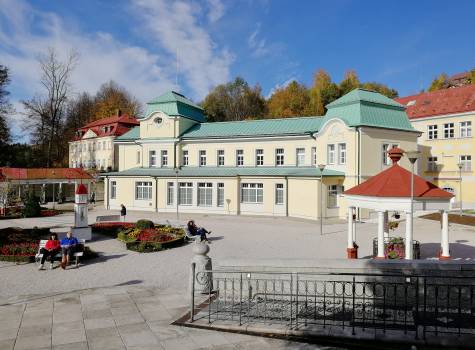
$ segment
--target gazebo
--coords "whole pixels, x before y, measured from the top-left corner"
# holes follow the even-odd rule
[[[405,259],[413,259],[413,210],[440,210],[442,218],[441,239],[441,248],[440,259],[450,259],[449,245],[448,212],[453,195],[398,165],[399,161],[405,152],[398,148],[394,148],[387,152],[393,163],[391,167],[370,178],[366,181],[348,190],[343,193],[348,203],[348,243],[347,250],[349,258],[356,245],[353,224],[355,207],[366,208],[377,212],[378,221],[377,244],[377,259],[385,259],[384,241],[388,233],[388,211],[404,212],[406,220],[405,231]],[[413,194],[411,197],[411,180],[413,176]]]

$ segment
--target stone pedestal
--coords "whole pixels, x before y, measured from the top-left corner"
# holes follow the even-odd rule
[[[195,263],[194,288],[194,292],[197,293],[207,294],[211,290],[213,289],[212,282],[212,274],[204,271],[212,270],[212,262],[211,258],[207,256],[210,249],[208,244],[195,240],[195,243],[192,244],[192,250],[194,255],[191,263]],[[193,277],[191,274],[190,279],[190,290],[192,287]]]

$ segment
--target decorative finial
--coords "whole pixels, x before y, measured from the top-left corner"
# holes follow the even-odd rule
[[[393,165],[397,163],[401,158],[403,156],[404,152],[402,149],[395,147],[392,148],[392,149],[387,152],[389,157],[392,161]]]

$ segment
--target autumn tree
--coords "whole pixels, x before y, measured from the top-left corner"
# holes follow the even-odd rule
[[[10,140],[10,136],[11,137],[8,125],[7,120],[8,115],[12,112],[12,107],[8,99],[9,92],[7,91],[6,87],[10,82],[9,72],[7,67],[0,65],[0,146],[7,144]]]
[[[237,77],[234,81],[219,85],[212,90],[205,98],[201,104],[207,116],[208,121],[236,121],[248,119],[256,119],[264,116],[266,112],[266,104],[261,92],[261,87],[258,85],[251,87],[244,79]]]
[[[380,93],[392,99],[397,98],[398,96],[398,91],[387,86],[383,84],[375,82],[366,82],[362,84],[361,83],[361,87],[365,89],[375,91]]]
[[[473,69],[469,72],[468,77],[468,79],[470,84],[475,84],[475,69]]]
[[[306,86],[295,81],[292,81],[291,83],[284,87],[277,89],[267,101],[268,111],[269,118],[299,116],[306,116],[311,115],[310,100],[310,96],[309,91]]]
[[[139,116],[142,112],[141,103],[123,87],[113,81],[109,81],[101,86],[95,97],[94,119],[99,119],[111,116],[116,114],[119,109],[123,114],[127,114],[133,116]]]
[[[330,75],[322,69],[321,69],[315,73],[312,86],[310,89],[310,101],[312,113],[314,115],[323,115],[327,112],[325,106],[340,97],[340,91],[338,85],[332,82]]]
[[[344,77],[342,81],[340,82],[339,87],[341,96],[346,94],[359,87],[360,87],[360,82],[356,73],[354,70],[351,70],[346,72]]]
[[[62,161],[65,152],[62,131],[62,127],[64,119],[67,102],[71,92],[70,77],[73,69],[77,62],[77,54],[71,53],[65,61],[61,61],[57,53],[54,49],[50,48],[45,55],[39,56],[39,61],[41,73],[40,83],[44,90],[41,94],[36,96],[29,100],[22,101],[25,111],[25,129],[32,131],[33,141],[40,146],[45,157],[45,163],[46,167],[50,167],[58,161]]]
[[[440,90],[448,87],[448,78],[447,74],[443,73],[438,76],[432,81],[430,86],[428,90],[430,92]]]

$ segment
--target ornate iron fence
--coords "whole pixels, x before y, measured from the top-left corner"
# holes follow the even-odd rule
[[[426,335],[443,333],[457,336],[463,334],[475,334],[474,299],[475,279],[464,277],[443,277],[378,274],[329,274],[307,273],[244,272],[215,270],[195,273],[193,281],[210,281],[207,304],[198,311],[194,307],[194,291],[192,286],[192,313],[191,322],[198,319],[206,320],[210,323],[222,321],[243,325],[252,323],[279,324],[295,330],[328,327],[346,329],[350,329],[353,335],[358,330],[380,330],[384,333],[389,330],[407,335],[425,339]]]

